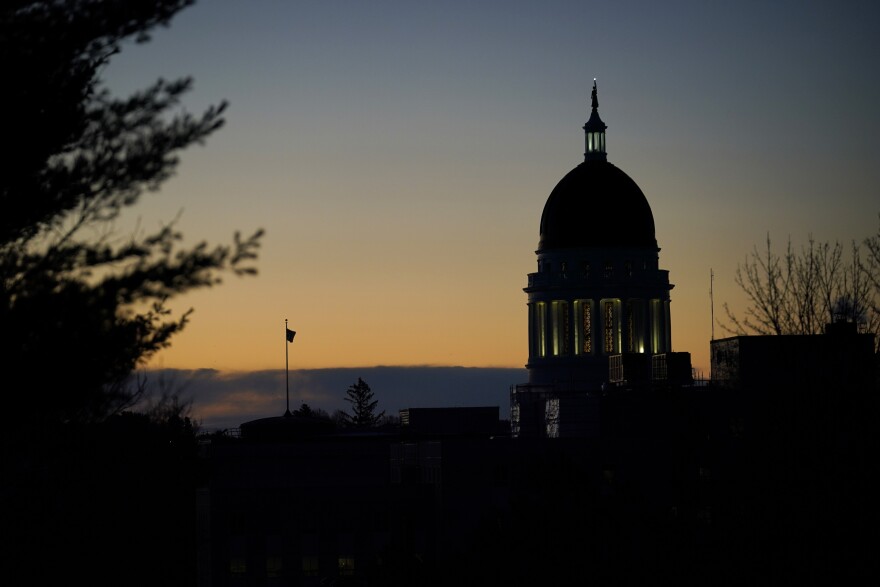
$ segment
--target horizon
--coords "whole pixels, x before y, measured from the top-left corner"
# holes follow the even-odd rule
[[[527,375],[526,369],[435,366],[385,366],[308,369],[291,370],[289,399],[285,386],[287,373],[283,368],[257,371],[227,372],[207,369],[195,370],[163,369],[144,372],[153,395],[146,397],[146,402],[163,391],[175,392],[183,404],[190,403],[189,417],[206,432],[237,428],[245,422],[267,417],[282,416],[288,407],[292,411],[306,403],[311,408],[325,410],[331,417],[336,410],[347,410],[344,399],[346,390],[361,377],[370,386],[378,403],[377,409],[391,416],[406,408],[498,406],[501,419],[509,418],[509,385],[525,382]]]

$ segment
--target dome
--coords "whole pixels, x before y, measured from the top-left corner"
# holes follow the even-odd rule
[[[551,193],[545,205],[541,219],[539,250],[608,246],[623,247],[657,247],[653,216],[647,200],[638,185],[623,171],[604,160],[588,160],[576,167],[560,180]]]

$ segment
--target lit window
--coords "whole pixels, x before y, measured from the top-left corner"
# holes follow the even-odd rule
[[[550,398],[546,400],[545,409],[545,435],[549,438],[557,438],[559,435],[559,398]]]
[[[346,557],[340,556],[338,559],[338,568],[340,576],[350,576],[354,574],[354,557]]]
[[[319,560],[317,556],[303,556],[302,561],[302,571],[304,576],[318,576],[319,568]]]
[[[238,575],[241,574],[245,574],[247,571],[246,558],[238,556],[236,557],[231,557],[229,567],[230,573]]]
[[[574,343],[575,353],[579,355],[592,353],[592,304],[590,300],[575,300],[574,303],[575,336]]]
[[[278,556],[269,556],[266,560],[266,569],[267,577],[272,578],[276,578],[281,576],[282,572],[282,557]]]
[[[606,353],[610,353],[614,352],[614,305],[613,301],[606,301],[604,312],[605,316],[604,325],[604,349]]]

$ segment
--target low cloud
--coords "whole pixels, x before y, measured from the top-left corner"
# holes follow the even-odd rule
[[[421,366],[409,367],[378,366],[360,368],[337,368],[289,371],[289,401],[291,411],[304,403],[332,414],[336,410],[349,408],[343,399],[346,390],[360,377],[370,385],[381,410],[396,415],[401,408],[420,407],[498,406],[503,419],[509,417],[509,390],[511,385],[527,381],[526,369]],[[194,370],[162,369],[147,372],[148,384],[154,389],[160,388],[180,393],[182,398],[192,402],[191,415],[206,431],[233,428],[253,419],[282,415],[286,408],[286,378],[284,370],[229,372],[208,369]]]

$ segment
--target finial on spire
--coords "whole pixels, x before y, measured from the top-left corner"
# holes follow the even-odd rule
[[[596,78],[594,78],[591,96],[592,110],[589,119],[583,128],[586,134],[585,156],[585,160],[594,160],[607,161],[607,157],[605,149],[605,131],[607,127],[601,119],[598,113],[598,99]]]

